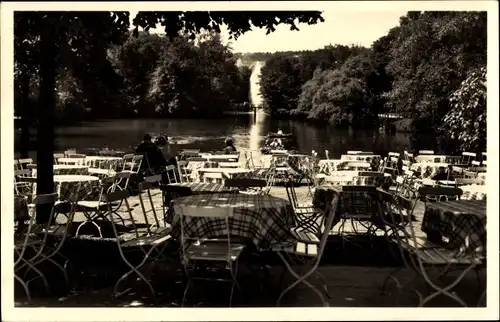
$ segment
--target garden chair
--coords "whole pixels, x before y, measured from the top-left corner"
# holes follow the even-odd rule
[[[463,300],[450,290],[458,284],[469,271],[483,264],[483,259],[475,255],[468,254],[460,255],[454,250],[443,246],[434,244],[425,238],[416,236],[413,220],[408,220],[408,228],[397,230],[392,241],[397,244],[404,266],[399,267],[387,277],[382,286],[382,294],[384,294],[388,281],[393,278],[401,292],[408,283],[402,285],[394,275],[404,267],[414,272],[415,276],[410,283],[419,278],[423,278],[428,286],[433,289],[433,293],[425,298],[422,295],[419,290],[413,289],[419,298],[419,307],[423,306],[432,299],[440,295],[444,295],[452,299],[463,306],[467,306]],[[404,214],[412,216],[414,210],[419,198],[409,199],[396,195],[391,195],[393,198],[392,203],[394,206],[387,209],[392,222],[395,223],[397,218]],[[423,187],[419,189],[419,196],[426,200],[425,196],[431,195],[448,196],[450,199],[455,197],[458,192],[456,188],[440,187]],[[452,268],[459,268],[463,269],[462,273],[451,283],[445,286],[439,284],[438,279],[443,277]],[[434,269],[439,271],[436,279],[431,279],[430,274]]]
[[[196,264],[200,262],[224,263],[229,272],[230,279],[216,279],[216,281],[225,281],[231,283],[231,288],[229,300],[229,305],[232,306],[232,299],[235,287],[240,288],[237,280],[238,260],[246,245],[231,242],[231,219],[234,214],[234,208],[230,207],[216,208],[202,208],[192,205],[174,204],[175,213],[180,216],[181,230],[181,259],[187,279],[187,281],[182,302],[183,307],[193,279],[207,280],[215,280],[198,275],[193,275],[197,266]],[[185,223],[185,217],[203,217],[220,218],[224,223],[228,235],[223,238],[218,238],[214,240],[206,239],[201,241],[194,236],[186,236]]]
[[[461,163],[464,164],[470,165],[472,160],[476,159],[476,153],[470,152],[463,152],[462,154],[462,158]]]
[[[51,289],[47,279],[40,268],[42,263],[48,262],[61,271],[67,286],[69,286],[68,269],[69,259],[61,254],[61,250],[69,235],[69,228],[73,221],[75,205],[79,195],[80,187],[79,183],[73,188],[69,199],[70,205],[70,211],[64,224],[53,224],[56,212],[57,202],[58,197],[57,193],[42,195],[37,195],[34,199],[34,205],[42,205],[51,204],[53,205],[50,211],[49,219],[46,224],[35,224],[36,214],[31,217],[27,230],[18,233],[15,239],[15,249],[18,256],[15,262],[15,273],[16,278],[23,286],[29,299],[30,295],[28,284],[35,279],[42,278],[46,291],[50,294]],[[35,278],[27,279],[28,275],[32,270],[36,273]],[[57,256],[65,261],[63,266],[54,259]],[[19,277],[19,272],[23,272],[24,278]],[[28,249],[31,256],[26,256]]]
[[[60,158],[64,158],[65,156],[65,154],[63,153],[54,153],[54,163],[55,165],[59,164],[58,159]]]
[[[128,201],[130,195],[128,191],[116,191],[109,194],[104,194],[103,199],[108,204],[108,210],[107,214],[111,223],[120,255],[124,262],[130,270],[123,274],[114,285],[112,296],[115,299],[127,293],[129,289],[122,292],[118,292],[120,284],[125,281],[134,273],[146,286],[151,293],[155,298],[156,292],[152,285],[143,273],[147,263],[156,264],[162,253],[157,249],[163,246],[171,237],[168,230],[163,230],[161,234],[156,234],[157,230],[142,231],[137,226]],[[117,202],[121,202],[125,207],[125,210],[132,225],[132,232],[120,235],[117,229],[114,216],[117,216],[116,209],[112,204]],[[138,253],[142,253],[141,259],[136,261]],[[141,186],[148,189],[150,182]]]
[[[190,174],[187,168],[187,161],[179,160],[177,160],[177,168],[179,176],[180,182],[191,182],[191,179]]]
[[[281,293],[277,301],[277,306],[279,306],[284,296],[299,284],[303,283],[316,293],[324,306],[328,308],[329,304],[325,299],[322,292],[312,285],[307,279],[314,275],[323,282],[323,287],[326,294],[330,298],[324,277],[320,274],[318,270],[336,213],[335,214],[339,200],[337,195],[322,213],[322,218],[319,225],[311,226],[309,222],[299,222],[298,226],[291,229],[290,239],[286,243],[274,245],[273,248],[284,263],[288,271],[296,280],[284,290]],[[291,266],[295,264],[294,259],[298,260],[302,264],[302,268],[306,268],[305,273],[300,276]]]
[[[377,187],[375,186],[361,185],[350,185],[346,186],[342,186],[342,208],[338,214],[340,221],[337,234],[342,238],[342,245],[344,248],[346,242],[356,245],[358,245],[348,238],[345,229],[346,222],[350,222],[351,226],[351,236],[353,232],[355,236],[363,235],[368,236],[371,248],[373,245],[372,238],[377,228],[376,224],[378,215],[378,204]],[[362,233],[358,230],[359,226],[365,228],[366,232]]]
[[[314,208],[312,201],[305,203],[299,203],[295,189],[297,183],[292,175],[288,175],[285,185],[287,196],[291,205],[296,213],[304,215],[308,215],[312,214],[321,213],[321,209]]]
[[[179,174],[175,165],[170,165],[166,166],[165,170],[167,177],[168,183],[177,183],[182,182],[182,178]]]
[[[74,236],[79,236],[80,229],[86,225],[91,224],[97,228],[100,237],[103,238],[101,228],[96,221],[98,218],[108,222],[107,213],[109,209],[108,205],[103,199],[105,194],[109,194],[114,192],[117,190],[123,190],[119,185],[120,181],[123,179],[127,180],[130,176],[130,172],[120,172],[111,176],[101,179],[100,184],[99,196],[97,200],[79,200],[76,205],[76,209],[83,212],[86,220],[79,225]],[[117,210],[121,207],[121,203],[114,203],[112,209]],[[121,220],[124,225],[125,225],[124,219],[120,216],[116,214]]]

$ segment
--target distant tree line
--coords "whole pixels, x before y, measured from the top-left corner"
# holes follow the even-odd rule
[[[420,139],[425,136],[436,137],[436,143],[450,152],[460,149],[484,150],[486,146],[486,16],[486,12],[409,12],[400,19],[400,24],[378,40],[369,48],[354,46],[331,45],[317,51],[245,54],[242,59],[253,57],[260,59],[268,57],[262,71],[260,85],[265,109],[271,114],[278,117],[293,117],[342,126],[363,127],[377,125],[378,113],[397,112],[410,120],[409,130],[413,133],[412,142],[414,148],[421,147]]]
[[[182,36],[171,39],[164,35],[141,32],[136,38],[130,32],[125,41],[121,44],[89,48],[90,59],[86,61],[75,61],[62,64],[57,68],[56,85],[56,120],[62,124],[85,119],[135,117],[218,117],[223,112],[249,100],[249,79],[251,72],[247,66],[236,66],[236,58],[229,46],[223,45],[218,34],[214,32],[206,32],[195,40]],[[15,105],[17,109],[26,106],[32,117],[35,112],[40,88],[39,74],[34,58],[28,65],[21,56],[15,67]],[[20,45],[36,52],[36,39],[24,44],[19,38]],[[28,54],[19,52],[20,56]],[[21,103],[25,99],[26,105]]]

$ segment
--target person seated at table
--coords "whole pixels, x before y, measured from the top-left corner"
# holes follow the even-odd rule
[[[455,180],[452,174],[448,174],[445,167],[439,167],[438,169],[438,173],[434,175],[431,179],[437,181],[445,180],[449,180],[451,181]]]
[[[226,154],[233,154],[237,153],[237,151],[233,143],[233,140],[230,138],[226,138],[225,142],[226,146],[223,149],[223,153]]]
[[[275,149],[283,148],[283,144],[281,140],[282,139],[274,139],[272,143],[271,142],[270,146]]]
[[[152,138],[150,134],[145,134],[142,141],[136,149],[136,153],[143,155],[145,159],[141,165],[141,170],[148,169],[158,169],[164,167],[168,165],[167,161],[163,153],[160,149],[156,144],[152,142]]]

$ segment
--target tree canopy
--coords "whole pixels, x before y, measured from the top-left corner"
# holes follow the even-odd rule
[[[454,111],[470,106],[476,106],[480,116],[485,106],[471,102],[466,94],[458,95],[457,90],[467,93],[461,84],[466,78],[477,79],[476,71],[486,65],[486,12],[435,12],[409,12],[400,19],[400,24],[374,42],[370,48],[333,45],[315,51],[301,52],[284,52],[271,54],[262,70],[261,85],[264,106],[271,114],[283,117],[292,117],[333,124],[337,126],[377,126],[377,113],[396,112],[411,120],[412,144],[414,149],[435,147],[427,144],[438,144],[438,140],[446,143],[445,152],[454,152],[452,141],[459,140],[462,147],[472,144],[478,149],[485,149],[485,140],[478,140],[485,135],[483,123],[462,133],[464,129],[450,124]],[[482,88],[479,81],[470,81],[469,88]],[[435,142],[420,142],[425,136],[435,138]],[[268,53],[259,53],[255,55],[264,57]],[[470,117],[476,114],[464,113]],[[468,138],[466,144],[464,140],[465,134]],[[249,54],[240,57],[253,57]]]

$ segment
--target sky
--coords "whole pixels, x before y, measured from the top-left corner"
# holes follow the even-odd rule
[[[392,28],[399,24],[399,18],[407,13],[405,11],[396,11],[341,11],[323,11],[324,22],[314,25],[298,24],[299,31],[291,31],[288,25],[278,25],[273,33],[266,35],[266,30],[255,27],[241,36],[236,40],[229,40],[229,33],[225,27],[221,27],[221,37],[224,43],[230,42],[234,52],[271,52],[293,50],[314,50],[331,44],[371,46],[374,41],[383,36]],[[131,18],[135,17],[136,12],[130,12]],[[162,32],[162,29],[156,29],[151,32]]]

